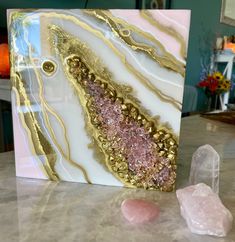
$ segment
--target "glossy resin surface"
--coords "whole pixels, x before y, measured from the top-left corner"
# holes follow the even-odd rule
[[[11,46],[11,68],[13,117],[15,146],[16,172],[17,176],[55,180],[60,180],[132,187],[170,191],[174,188],[176,173],[176,162],[180,125],[190,13],[186,10],[55,10],[8,10],[8,23]]]

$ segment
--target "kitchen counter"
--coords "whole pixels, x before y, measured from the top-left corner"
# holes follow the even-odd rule
[[[230,242],[235,241],[235,225],[226,238],[219,238],[192,234],[188,229],[184,220],[181,216],[179,206],[174,192],[168,193],[153,191],[138,190],[115,187],[92,185],[64,182],[58,183],[40,180],[15,178],[14,152],[0,153],[0,241],[43,242],[71,241],[88,242],[98,241],[103,242],[127,241],[156,242],[187,242]],[[201,145],[209,143],[217,150],[221,157],[220,190],[220,197],[225,205],[235,217],[235,126],[205,119],[195,115],[182,119],[180,146],[178,160],[178,168],[177,187],[184,187],[187,183],[192,153]],[[120,211],[120,205],[125,198],[142,198],[152,200],[159,204],[161,213],[159,219],[149,224],[134,226],[125,221]]]

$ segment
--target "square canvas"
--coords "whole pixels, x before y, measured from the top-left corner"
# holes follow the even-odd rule
[[[12,106],[14,131],[16,176],[24,177],[98,184],[162,190],[173,191],[176,177],[176,161],[180,127],[190,16],[190,10],[97,10],[55,10],[51,9],[31,10],[8,10],[8,24],[11,53]]]

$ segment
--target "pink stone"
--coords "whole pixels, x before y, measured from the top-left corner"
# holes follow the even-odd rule
[[[191,232],[199,234],[205,234],[212,235],[220,237],[224,237],[232,227],[233,218],[230,212],[222,203],[220,199],[216,193],[214,193],[210,187],[203,183],[199,183],[199,184],[186,187],[187,188],[177,190],[176,194],[180,204],[181,211],[181,215],[184,217]]]
[[[148,222],[153,220],[158,217],[160,210],[159,212],[159,207],[154,203],[149,201],[138,199],[127,199],[123,201],[121,206],[121,210],[124,216],[130,223],[135,224],[139,224]]]

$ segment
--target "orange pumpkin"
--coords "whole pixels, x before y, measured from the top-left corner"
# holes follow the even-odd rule
[[[5,77],[9,76],[10,74],[10,66],[9,55],[8,44],[0,44],[0,76]]]

